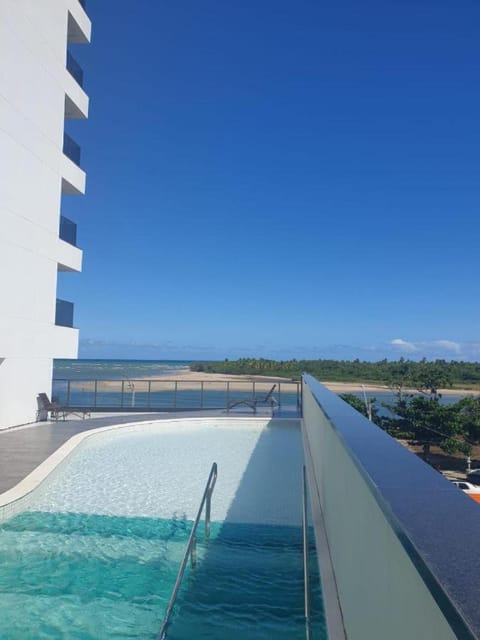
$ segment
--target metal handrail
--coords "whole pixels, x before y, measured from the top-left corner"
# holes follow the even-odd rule
[[[205,503],[206,503],[205,522],[205,535],[208,540],[210,532],[211,498],[217,477],[217,463],[213,463],[210,472],[203,495],[198,512],[193,525],[182,562],[177,577],[165,614],[161,628],[156,640],[165,640],[167,631],[171,616],[181,584],[188,560],[189,556],[193,568],[196,563],[196,533],[197,529]]]
[[[310,603],[309,568],[308,547],[309,543],[308,538],[308,525],[307,502],[307,493],[306,470],[305,465],[303,468],[303,481],[302,504],[302,522],[303,544],[304,585],[304,595],[305,617],[305,627],[306,639],[310,640]]]

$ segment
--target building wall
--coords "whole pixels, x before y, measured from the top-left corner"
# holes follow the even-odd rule
[[[345,636],[351,640],[370,640],[374,638],[387,638],[391,640],[404,640],[408,638],[431,638],[437,640],[452,640],[457,637],[399,538],[399,532],[392,527],[365,477],[352,457],[344,440],[332,422],[322,410],[308,385],[303,385],[303,425],[310,470],[310,489],[320,503],[345,631]],[[343,417],[345,423],[353,423],[349,408]],[[361,424],[355,438],[361,438]],[[385,466],[389,464],[388,454],[384,460]],[[379,447],[378,456],[382,455]]]
[[[66,64],[69,12],[84,12],[77,0],[3,0],[0,4],[0,422],[0,428],[35,421],[37,406],[36,397],[39,392],[51,392],[52,357],[77,357],[78,331],[55,326],[55,313],[57,273],[64,243],[59,237],[60,204],[65,160],[62,150],[64,129],[66,84],[72,80],[67,76]],[[79,271],[78,250],[76,250],[73,269]]]

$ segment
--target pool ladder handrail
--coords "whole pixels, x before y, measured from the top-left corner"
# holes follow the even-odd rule
[[[307,495],[306,469],[304,465],[303,470],[303,481],[302,504],[302,523],[303,545],[303,557],[304,579],[304,596],[305,618],[305,634],[306,640],[310,640],[310,595],[309,562],[309,551],[308,528]]]
[[[204,506],[206,505],[205,514],[205,536],[208,540],[210,533],[211,507],[211,498],[217,477],[217,463],[213,462],[199,508],[199,509],[192,528],[182,562],[180,566],[176,581],[167,607],[163,621],[157,640],[164,640],[167,636],[167,630],[183,577],[188,561],[190,556],[191,566],[194,567],[196,563],[196,533],[200,520]]]

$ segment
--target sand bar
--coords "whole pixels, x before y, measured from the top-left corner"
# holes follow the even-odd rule
[[[378,385],[348,382],[349,383],[339,382],[334,382],[322,381],[322,384],[335,393],[358,393],[363,391],[364,388],[367,393],[394,393],[396,392],[386,385]],[[480,390],[449,388],[444,389],[438,389],[439,393],[443,395],[474,396],[480,396]],[[405,388],[403,392],[410,393],[418,393],[418,389],[409,389]]]
[[[281,385],[281,389],[285,391],[295,391],[300,382],[281,377],[235,375],[185,371],[174,375],[139,378],[125,380],[123,384],[124,392],[129,393],[133,384],[136,392],[148,391],[148,386],[153,391],[174,389],[176,383],[179,390],[199,390],[202,382],[205,390],[225,390],[228,381],[231,390],[250,390],[255,382],[255,392],[269,391],[274,384]],[[120,391],[122,386],[122,379],[118,380],[97,380],[97,391]],[[71,380],[71,389],[88,390],[92,391],[94,387],[94,381]]]
[[[210,390],[220,390],[225,388],[225,383],[229,382],[232,389],[241,388],[246,384],[250,385],[255,382],[255,390],[261,392],[270,390],[273,384],[280,384],[285,391],[292,390],[296,387],[296,382],[283,377],[252,375],[243,375],[197,372],[185,370],[174,375],[139,378],[129,381],[125,380],[124,385],[125,392],[129,391],[129,384],[133,382],[136,391],[146,391],[150,380],[152,390],[163,388],[173,388],[175,381],[178,385],[178,388],[183,390],[192,389],[199,389],[201,381]],[[364,384],[360,382],[343,382],[321,381],[328,389],[336,393],[361,393],[364,388],[366,393],[393,393],[387,385]],[[476,396],[480,395],[480,390],[456,389],[448,388],[439,390],[442,395]],[[122,380],[98,380],[98,390],[120,390]],[[93,382],[72,381],[72,388],[89,388],[93,386]],[[416,392],[416,389],[405,389],[406,392]]]
[[[169,379],[185,382],[189,381],[220,382],[255,382],[256,386],[262,384],[269,389],[274,382],[281,383],[296,382],[284,377],[252,375],[240,375],[185,371],[169,378]],[[361,382],[343,382],[321,381],[324,386],[336,393],[362,393],[363,387],[367,393],[391,393],[392,391],[387,385],[371,384],[365,384]],[[458,395],[473,396],[480,395],[480,390],[457,389],[445,388],[438,391],[445,395]],[[415,388],[404,391],[417,392]],[[163,380],[160,376],[157,380]]]

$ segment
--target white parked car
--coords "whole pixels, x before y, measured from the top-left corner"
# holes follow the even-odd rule
[[[450,481],[463,491],[463,493],[480,505],[480,487],[471,483],[471,482],[460,480],[455,481]],[[469,476],[466,477],[469,478]]]
[[[480,491],[479,487],[469,482],[465,481],[452,481],[454,480],[450,481],[456,486],[461,489],[465,491]]]

